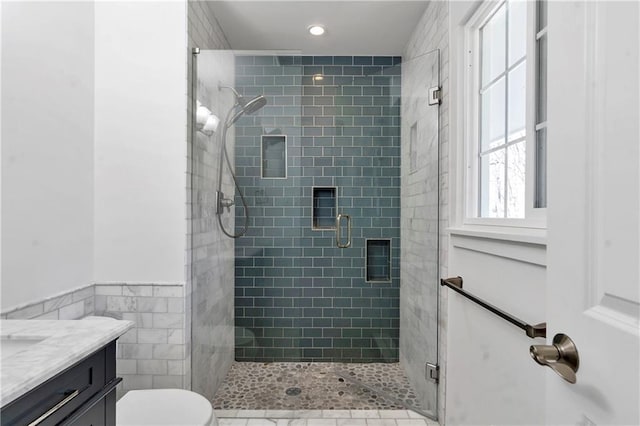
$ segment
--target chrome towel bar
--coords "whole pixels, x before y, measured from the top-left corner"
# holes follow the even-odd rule
[[[540,323],[535,325],[531,325],[511,315],[483,300],[463,290],[463,278],[459,276],[439,280],[442,285],[451,289],[479,305],[512,324],[525,331],[525,333],[528,337],[533,338],[539,337],[546,338],[546,322]]]

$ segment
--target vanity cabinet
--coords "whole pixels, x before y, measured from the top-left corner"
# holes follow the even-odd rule
[[[78,362],[2,408],[0,415],[1,426],[51,426],[55,425],[94,426],[115,426],[115,387],[122,380],[116,377],[116,342],[112,342]]]

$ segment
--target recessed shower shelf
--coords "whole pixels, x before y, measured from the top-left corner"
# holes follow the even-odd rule
[[[391,282],[391,239],[366,239],[366,282],[382,283]]]
[[[286,135],[262,135],[261,158],[261,174],[262,178],[287,178],[287,152]]]
[[[313,200],[313,219],[312,228],[315,230],[328,230],[335,229],[336,221],[337,204],[336,191],[336,187],[314,187],[312,192]]]

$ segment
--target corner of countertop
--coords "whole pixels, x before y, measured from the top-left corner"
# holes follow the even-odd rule
[[[0,365],[0,380],[2,384],[0,391],[0,407],[7,405],[51,378],[114,341],[134,326],[132,321],[103,317],[92,317],[78,320],[0,320],[0,336],[7,338],[39,338],[43,340],[25,350],[3,359]]]

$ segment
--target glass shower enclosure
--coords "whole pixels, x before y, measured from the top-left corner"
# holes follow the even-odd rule
[[[418,395],[386,395],[435,418],[436,412],[437,384],[425,376],[425,362],[437,363],[438,261],[438,115],[437,96],[439,61],[437,51],[408,61],[393,56],[306,56],[288,53],[221,51],[201,51],[194,57],[192,107],[204,106],[221,120],[215,133],[203,132],[202,123],[193,122],[190,152],[191,172],[192,387],[210,398],[222,379],[215,371],[226,371],[231,362],[333,362],[332,373],[350,379],[348,363],[399,363]],[[267,104],[252,114],[235,114],[258,96],[265,96]],[[230,238],[220,232],[219,216],[226,229],[241,237]],[[359,383],[366,388],[385,387],[385,383]],[[233,206],[219,204],[223,198],[235,201]],[[223,196],[215,196],[220,177]],[[230,164],[223,160],[225,143]]]

